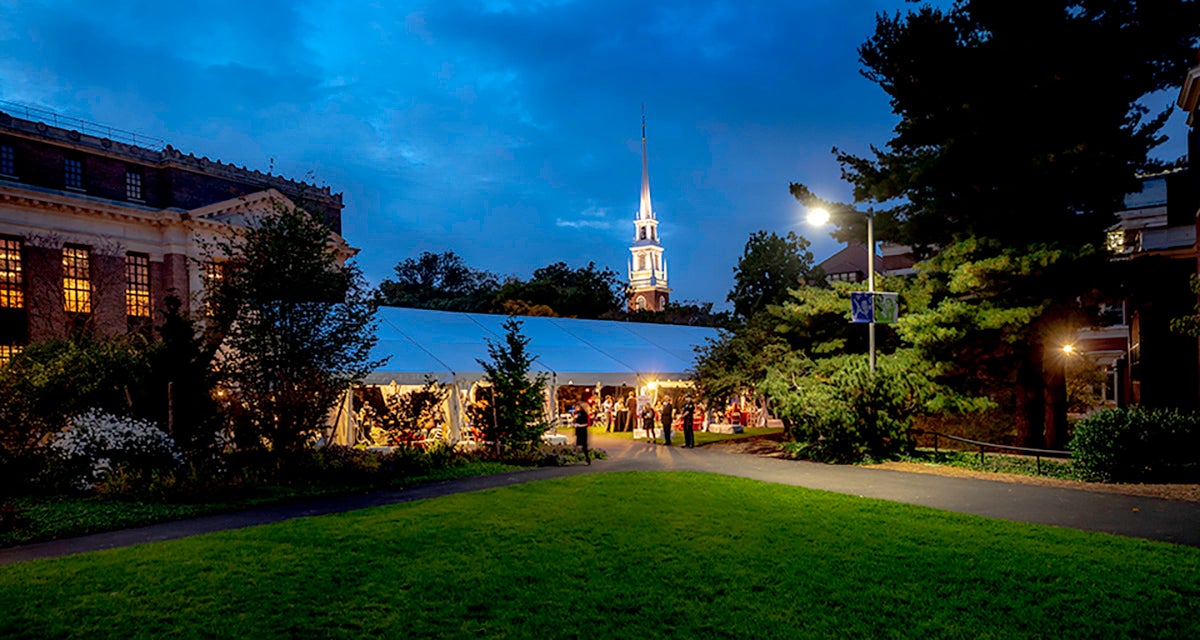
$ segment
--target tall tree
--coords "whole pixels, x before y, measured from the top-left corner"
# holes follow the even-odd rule
[[[488,342],[489,360],[478,360],[485,372],[485,381],[491,385],[484,395],[489,416],[485,414],[480,422],[486,439],[494,443],[497,451],[534,446],[547,427],[543,394],[547,380],[545,373],[534,374],[531,369],[537,357],[528,351],[529,338],[521,333],[521,322],[511,317],[503,324],[506,333],[503,343]]]
[[[1010,318],[1032,308],[1038,311],[1018,333],[995,332],[993,346],[1013,351],[1010,369],[1019,388],[1017,418],[1024,440],[1038,444],[1045,425],[1053,446],[1064,443],[1065,391],[1060,367],[1045,357],[1077,308],[1073,301],[1096,287],[1094,260],[1105,229],[1126,193],[1137,190],[1137,170],[1150,165],[1149,151],[1160,142],[1167,113],[1150,114],[1140,100],[1182,78],[1200,32],[1200,4],[1187,0],[958,0],[947,10],[928,8],[878,17],[875,32],[859,50],[864,75],[884,89],[899,120],[890,141],[866,158],[834,150],[858,203],[868,203],[881,238],[914,246],[920,254],[941,248],[960,260],[940,265],[944,285],[929,307],[944,320],[954,323],[953,305],[972,304]],[[838,237],[859,237],[863,215],[842,216]],[[822,203],[806,186],[793,183],[791,192],[805,204]],[[956,288],[952,280],[971,277],[979,274],[977,288]],[[833,204],[838,213],[853,207]]]
[[[324,426],[329,411],[348,387],[378,365],[368,355],[375,342],[376,297],[353,263],[341,264],[335,247],[330,243],[330,229],[314,215],[285,203],[276,203],[273,211],[244,232],[217,243],[215,250],[228,266],[222,278],[208,281],[213,327],[223,341],[219,365],[231,389],[235,437],[242,446],[258,446],[265,438],[277,451],[303,448]]]
[[[790,231],[786,236],[760,230],[750,236],[734,271],[734,285],[726,299],[733,304],[733,311],[738,318],[745,320],[773,304],[780,304],[787,299],[789,290],[799,286],[812,275],[813,257],[807,240]]]
[[[424,252],[416,258],[409,258],[394,266],[395,279],[384,280],[379,286],[384,305],[449,311],[486,312],[491,310],[494,298],[499,288],[498,278],[492,273],[467,266],[463,259],[451,250],[440,253]]]
[[[573,268],[561,261],[535,270],[529,282],[514,278],[504,283],[496,297],[496,305],[501,306],[507,301],[521,301],[528,308],[548,307],[558,316],[596,319],[620,313],[624,306],[625,294],[625,282],[616,272],[609,268],[598,268],[593,261],[582,267]]]

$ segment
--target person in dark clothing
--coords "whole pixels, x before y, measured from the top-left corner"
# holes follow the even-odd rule
[[[651,443],[656,443],[654,431],[654,424],[655,412],[653,407],[648,401],[642,411],[642,427],[646,432],[647,441]]]
[[[660,416],[663,432],[664,445],[671,446],[671,438],[672,422],[674,415],[673,411],[673,406],[669,397],[664,400],[660,410]]]
[[[574,423],[576,427],[577,440],[576,444],[582,448],[586,460],[589,466],[591,461],[588,449],[588,438],[586,434],[580,434],[580,427],[585,431],[589,424],[590,417],[587,410],[587,404],[581,401],[576,407],[576,412],[574,418]]]
[[[626,400],[626,407],[628,419],[627,428],[631,433],[636,426],[638,420],[637,401],[634,392],[630,391]]]
[[[685,396],[682,408],[682,416],[685,441],[685,448],[694,448],[694,422],[695,406],[690,396]]]
[[[615,403],[615,411],[614,411],[616,418],[614,430],[616,432],[622,432],[626,430],[628,418],[629,418],[627,407],[622,399],[618,398]]]

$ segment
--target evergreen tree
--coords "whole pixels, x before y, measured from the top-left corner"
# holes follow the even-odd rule
[[[526,350],[530,340],[521,333],[522,322],[510,317],[503,325],[506,333],[503,343],[488,342],[489,361],[477,360],[486,373],[484,380],[490,384],[490,389],[483,391],[492,419],[481,421],[484,438],[494,443],[498,454],[505,450],[534,447],[547,427],[544,406],[544,391],[547,381],[546,374],[532,374],[532,366],[537,358]]]

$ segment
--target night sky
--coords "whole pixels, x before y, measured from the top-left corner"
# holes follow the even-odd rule
[[[885,142],[894,123],[885,93],[860,75],[856,49],[873,31],[875,13],[906,7],[901,0],[807,0],[791,2],[598,1],[264,2],[58,2],[0,1],[0,98],[50,108],[60,113],[162,138],[183,151],[328,185],[345,196],[343,230],[373,284],[389,276],[395,263],[424,251],[454,250],[475,267],[528,278],[534,268],[561,260],[576,267],[593,261],[625,275],[640,185],[640,109],[645,103],[652,196],[675,300],[711,301],[724,308],[734,265],[750,232],[796,230],[811,239],[818,260],[840,248],[825,232],[805,228],[787,183],[802,180],[830,199],[849,197],[829,149],[834,146],[858,153]],[[1182,113],[1166,129],[1174,138],[1159,155],[1170,159],[1183,153]],[[1156,107],[1175,98],[1159,95]]]

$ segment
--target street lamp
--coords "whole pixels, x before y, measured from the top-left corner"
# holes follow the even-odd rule
[[[874,297],[875,290],[874,283],[875,278],[874,265],[874,259],[875,249],[873,229],[873,215],[869,213],[864,213],[867,222],[868,292],[872,300],[872,306],[875,302]],[[829,211],[820,207],[813,207],[808,209],[806,220],[811,226],[822,226],[830,220],[831,216]],[[872,374],[875,370],[875,327],[874,316],[869,323],[869,368]]]

